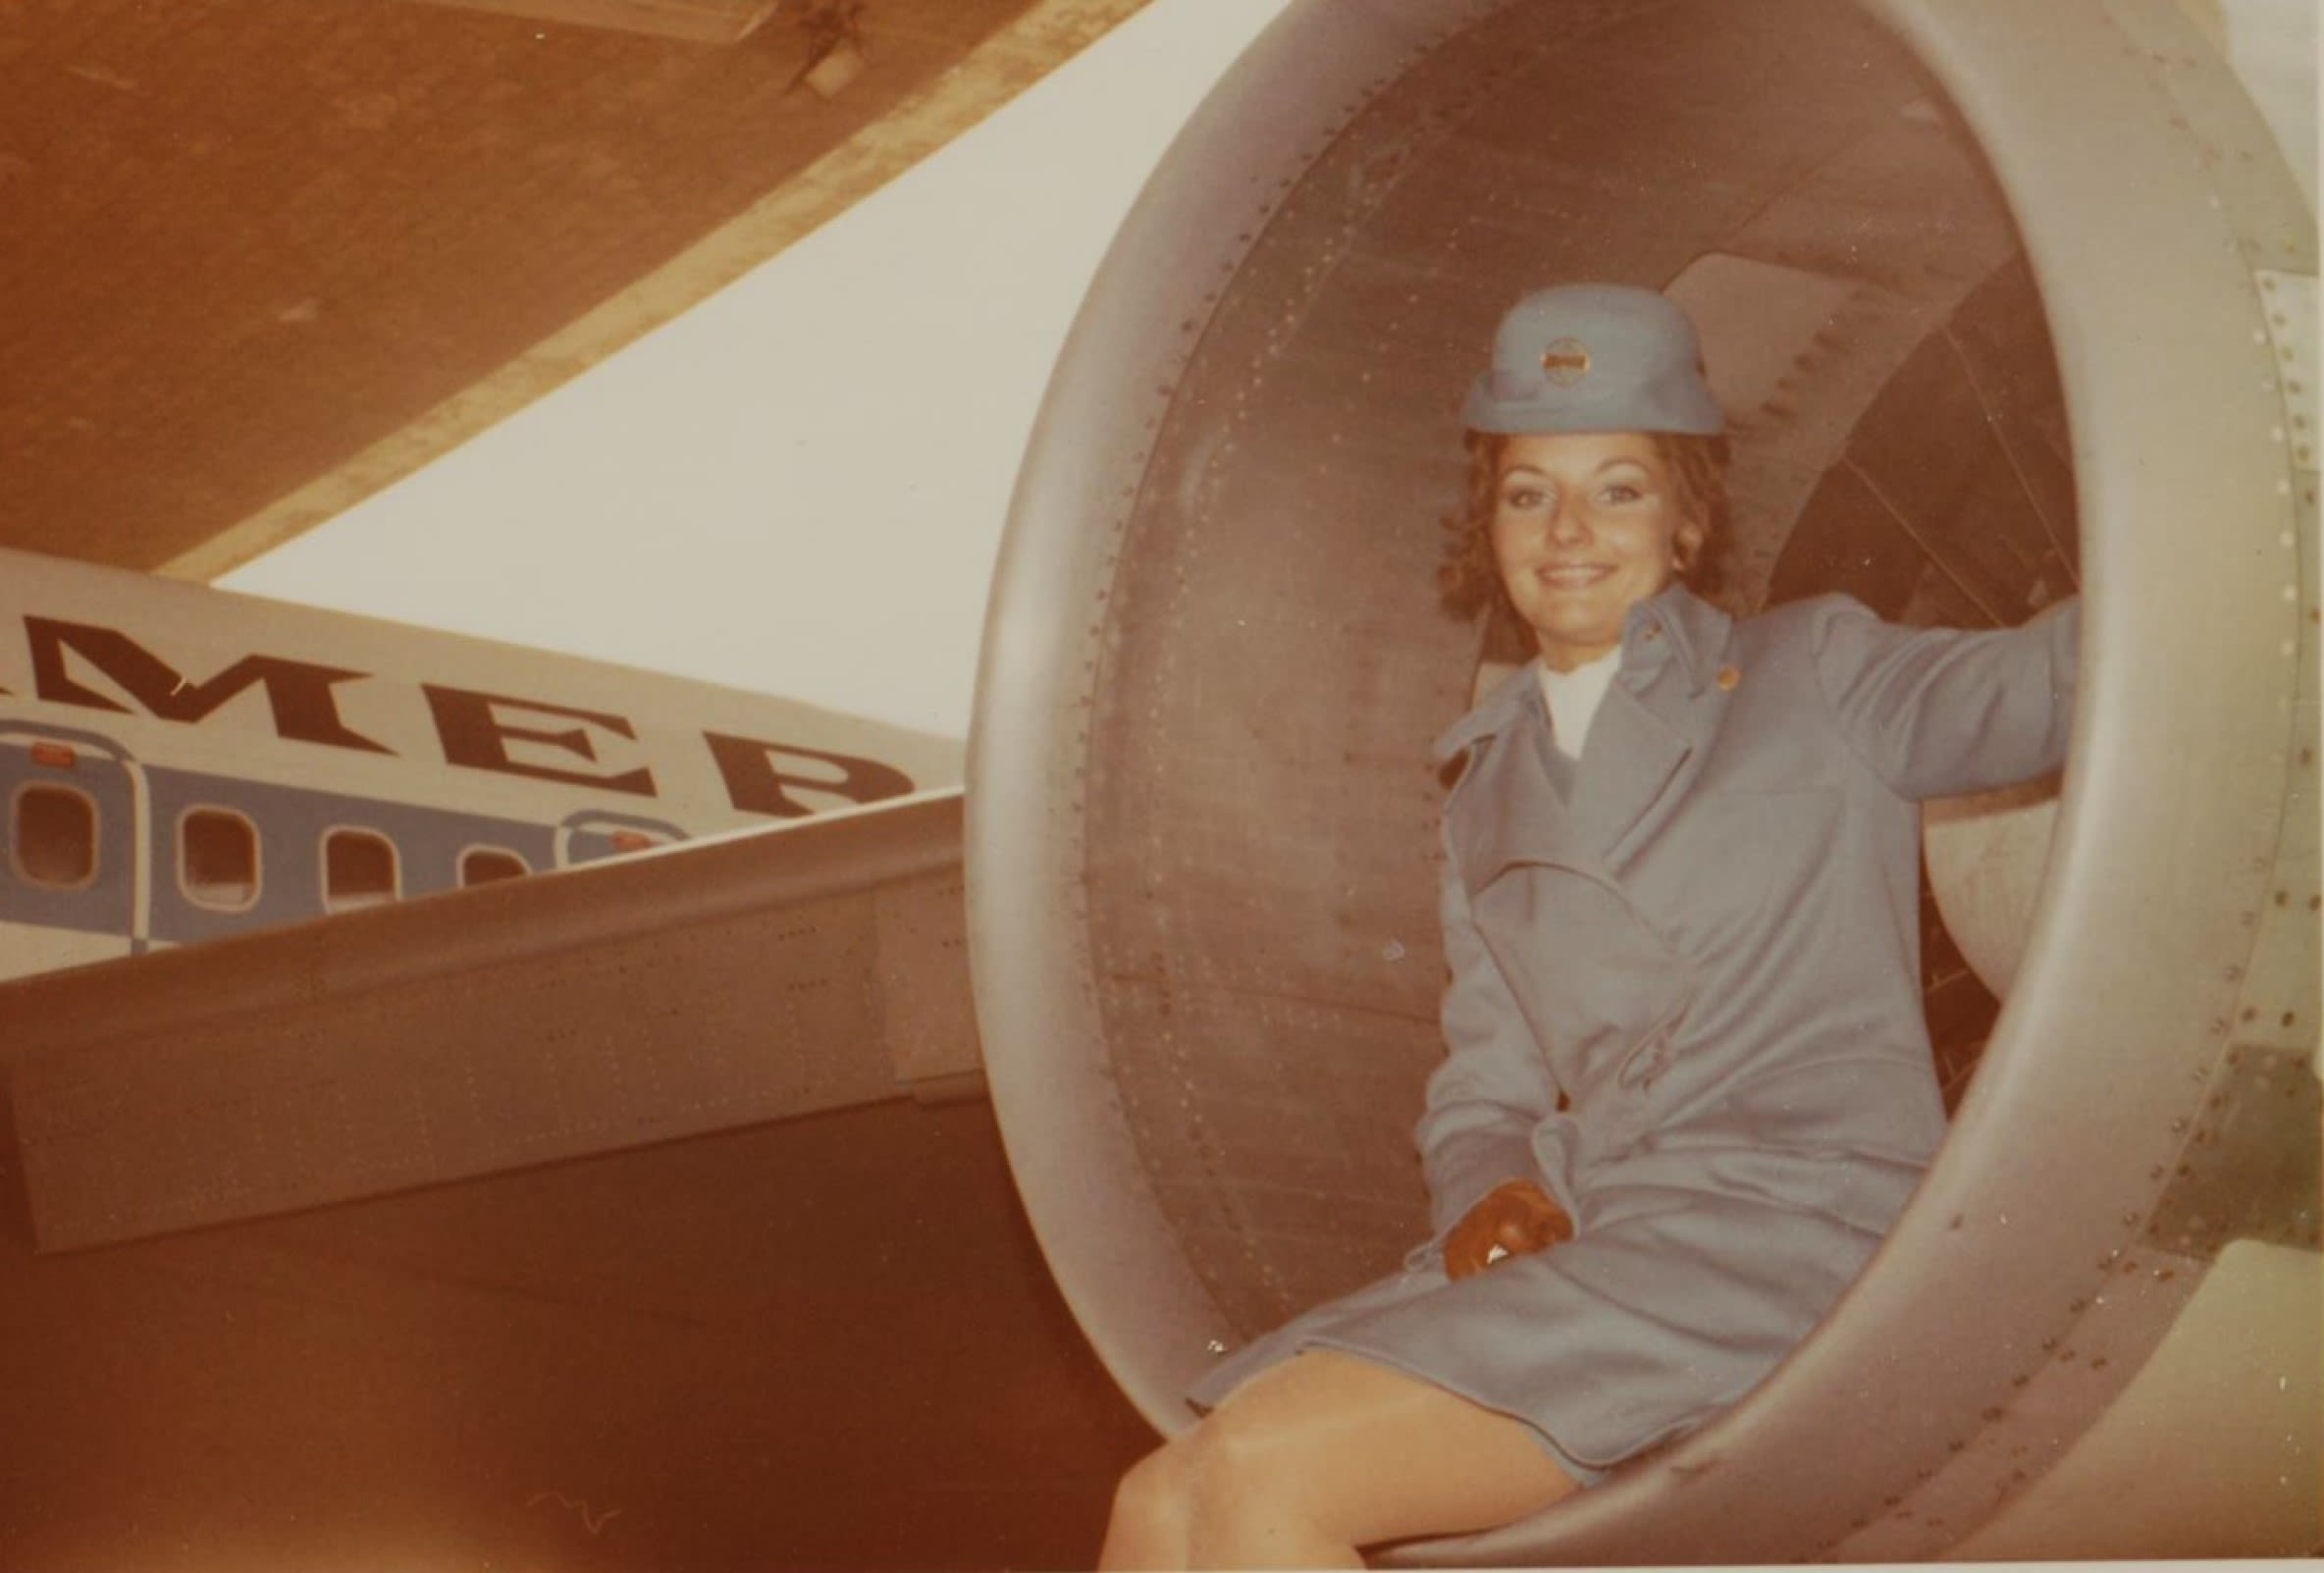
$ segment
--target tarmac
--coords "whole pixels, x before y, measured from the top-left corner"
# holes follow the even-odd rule
[[[1102,1371],[1055,1290],[1017,1201],[988,1105],[895,1102],[315,1212],[82,1253],[36,1255],[11,1162],[0,1262],[0,1566],[11,1573],[538,1570],[1067,1568],[1094,1558],[1113,1479],[1154,1437]]]

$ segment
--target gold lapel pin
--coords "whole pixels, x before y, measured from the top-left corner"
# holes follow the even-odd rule
[[[1717,675],[1716,681],[1718,688],[1723,691],[1730,692],[1737,688],[1741,680],[1741,673],[1734,665],[1721,666]]]

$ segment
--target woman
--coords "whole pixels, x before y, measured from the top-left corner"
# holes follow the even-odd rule
[[[1417,1132],[1437,1233],[1393,1276],[1307,1314],[1222,1361],[1189,1395],[1204,1420],[1134,1467],[1120,1486],[1104,1566],[1358,1566],[1361,1546],[1508,1523],[1597,1481],[1613,1465],[1700,1425],[1763,1379],[1849,1284],[1907,1200],[1945,1129],[1918,992],[1918,800],[1995,787],[2059,767],[2071,720],[2077,608],[2017,629],[1976,634],[1891,627],[1841,596],[1795,603],[1740,624],[1690,592],[1723,509],[1721,420],[1684,314],[1652,290],[1574,285],[1528,295],[1500,325],[1491,368],[1468,395],[1472,504],[1450,587],[1521,619],[1540,655],[1449,732],[1438,752],[1460,771],[1444,810],[1445,1062],[1432,1076]]]

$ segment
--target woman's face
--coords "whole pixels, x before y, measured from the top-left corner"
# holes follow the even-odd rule
[[[1671,475],[1653,438],[1643,433],[1520,435],[1507,439],[1500,460],[1491,528],[1495,558],[1511,602],[1534,633],[1546,661],[1554,669],[1570,670],[1617,648],[1628,607],[1663,591],[1674,574],[1679,548],[1700,548],[1700,528],[1681,519]]]

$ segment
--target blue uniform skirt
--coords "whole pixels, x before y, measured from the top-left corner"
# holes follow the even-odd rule
[[[1402,1371],[1530,1426],[1550,1454],[1580,1484],[1595,1484],[1614,1465],[1695,1429],[1752,1389],[1800,1341],[1858,1273],[1881,1237],[1836,1216],[1750,1196],[1608,1178],[1591,1191],[1574,1238],[1543,1251],[1505,1259],[1459,1282],[1448,1279],[1435,1245],[1414,1251],[1402,1271],[1315,1308],[1226,1357],[1188,1391],[1188,1401],[1205,1412],[1261,1370],[1309,1348],[1332,1348]]]

